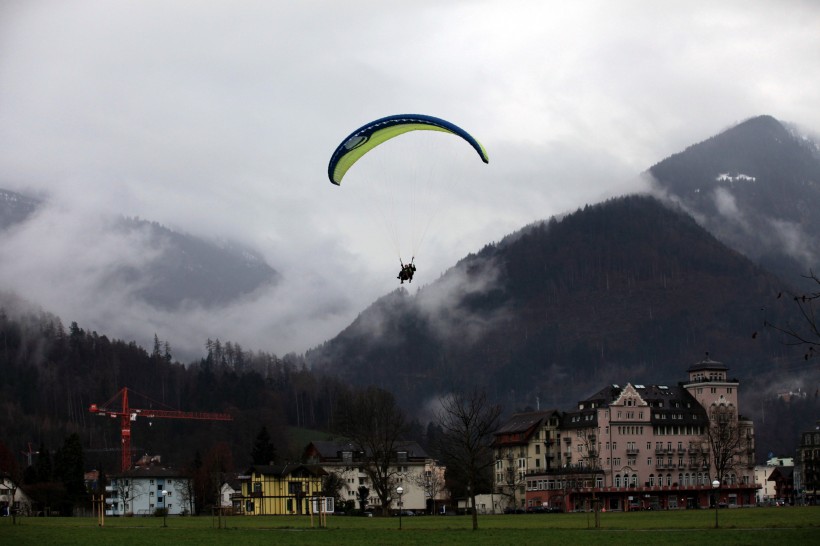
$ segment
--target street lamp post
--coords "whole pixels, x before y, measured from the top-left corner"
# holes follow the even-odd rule
[[[402,511],[403,513],[402,505],[403,507],[402,500],[402,496],[404,491],[403,487],[399,486],[396,489],[396,491],[399,496],[399,528],[401,531],[402,527]]]
[[[161,493],[162,493],[163,507],[163,527],[167,527],[167,514],[168,512],[166,499],[168,492],[167,490],[162,490]]]
[[[714,500],[715,504],[715,526],[716,530],[719,526],[718,521],[719,492],[719,488],[721,484],[719,480],[716,479],[712,481],[712,487],[715,492]]]

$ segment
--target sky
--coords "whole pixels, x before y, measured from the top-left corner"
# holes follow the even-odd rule
[[[0,287],[84,328],[149,346],[155,334],[183,354],[202,354],[208,337],[240,343],[243,348],[279,354],[300,353],[335,336],[376,299],[396,289],[399,260],[415,256],[418,269],[411,291],[433,282],[460,259],[529,224],[616,196],[649,188],[641,173],[657,162],[750,117],[764,114],[820,132],[820,3],[809,0],[746,1],[426,1],[141,1],[1,0],[0,5],[0,188],[41,196],[48,202],[36,218],[0,238]],[[241,242],[260,253],[282,276],[277,285],[219,309],[155,310],[133,298],[126,288],[105,286],[104,275],[122,264],[138,265],[157,256],[138,235],[113,235],[106,227],[113,215],[137,216],[208,240]],[[352,131],[372,119],[409,112],[446,118],[474,135],[485,146],[491,162],[483,165],[469,145],[450,135],[421,131],[397,138],[354,165],[339,188],[328,183],[326,166],[333,150]]]

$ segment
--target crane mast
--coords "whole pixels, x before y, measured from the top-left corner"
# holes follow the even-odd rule
[[[225,413],[201,412],[192,412],[168,410],[133,408],[129,406],[128,395],[129,389],[125,386],[110,400],[103,405],[91,404],[89,411],[95,414],[119,419],[121,432],[121,468],[124,473],[131,467],[131,455],[130,451],[131,441],[131,423],[139,417],[154,418],[183,419],[227,421],[232,420],[232,415]],[[111,407],[118,398],[122,401],[119,408]]]

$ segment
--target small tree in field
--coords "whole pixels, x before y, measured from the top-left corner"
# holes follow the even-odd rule
[[[472,527],[475,531],[478,527],[475,498],[477,488],[482,482],[483,475],[494,465],[491,443],[492,433],[497,429],[501,410],[499,405],[490,403],[485,392],[475,389],[469,392],[456,392],[440,400],[441,407],[437,415],[437,421],[443,432],[441,443],[441,453],[448,466],[458,473],[466,482],[468,495],[470,499],[472,515]]]

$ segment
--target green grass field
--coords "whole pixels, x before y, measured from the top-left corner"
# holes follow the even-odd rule
[[[601,513],[601,527],[595,530],[593,514],[536,514],[479,516],[479,530],[471,531],[471,518],[463,516],[430,517],[426,516],[402,517],[400,531],[398,518],[328,517],[328,528],[318,528],[318,522],[305,516],[235,517],[222,518],[223,528],[218,528],[217,520],[207,517],[169,517],[165,528],[162,518],[107,518],[102,529],[93,518],[18,518],[16,526],[9,517],[0,519],[0,545],[141,545],[152,546],[170,544],[206,546],[211,545],[297,544],[312,545],[439,545],[466,544],[477,545],[592,545],[737,544],[759,545],[816,544],[820,538],[820,507],[725,509],[719,512],[719,528],[715,529],[715,513],[711,510],[617,513]]]

